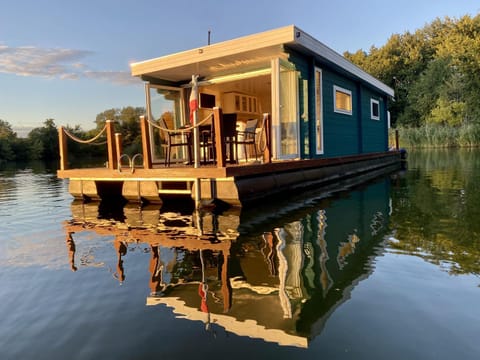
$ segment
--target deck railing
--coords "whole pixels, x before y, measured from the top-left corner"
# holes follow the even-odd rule
[[[99,145],[94,143],[97,140],[106,132],[106,141],[108,158],[107,163],[107,167],[112,170],[118,168],[118,156],[121,152],[121,135],[114,132],[114,120],[107,120],[104,127],[97,135],[90,139],[86,140],[81,139],[70,133],[62,125],[58,129],[60,160],[60,170],[64,170],[68,169],[68,162],[67,139],[69,138],[74,141],[83,144],[92,144]]]
[[[86,144],[93,144],[106,132],[107,156],[108,154],[107,168],[113,170],[117,169],[121,170],[120,160],[122,159],[122,135],[114,131],[114,120],[107,120],[103,129],[95,136],[88,140],[80,139],[69,132],[61,125],[58,130],[60,155],[60,170],[68,170],[68,161],[67,142],[68,138],[79,143]],[[213,123],[215,138],[216,166],[221,168],[226,166],[226,146],[223,140],[224,134],[222,119],[222,108],[213,108]],[[271,119],[270,114],[263,114],[262,124],[258,135],[259,139],[257,145],[260,151],[263,155],[263,163],[271,163]],[[152,169],[152,163],[151,142],[148,119],[144,116],[140,116],[140,123],[142,143],[143,169]]]

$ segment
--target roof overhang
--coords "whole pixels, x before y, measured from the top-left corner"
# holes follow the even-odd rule
[[[192,75],[197,75],[206,80],[216,77],[268,68],[271,66],[271,59],[289,57],[284,48],[289,47],[299,52],[313,56],[316,60],[330,63],[351,76],[392,97],[394,96],[394,90],[358,67],[316,39],[291,24],[290,26],[280,28],[206,46],[165,56],[131,64],[131,72],[133,76],[138,76],[145,80],[152,81],[179,83],[189,82]]]

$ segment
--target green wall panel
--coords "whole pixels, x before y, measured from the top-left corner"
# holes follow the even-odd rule
[[[299,96],[300,136],[301,140],[300,149],[302,158],[346,156],[363,153],[388,151],[387,106],[387,97],[362,84],[357,80],[347,74],[338,72],[334,64],[319,62],[308,56],[303,55],[290,49],[288,51],[290,56],[289,60],[300,74],[299,83]],[[314,77],[315,67],[322,69],[323,122],[324,154],[320,155],[315,155],[315,100]],[[334,85],[349,90],[352,94],[352,114],[349,115],[334,112]],[[370,102],[371,98],[379,101],[380,119],[376,120],[371,119],[371,107]],[[304,101],[304,96],[308,96],[308,118],[301,118],[302,114],[305,114]],[[302,80],[308,80],[308,91],[303,90]]]

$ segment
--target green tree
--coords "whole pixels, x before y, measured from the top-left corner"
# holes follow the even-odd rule
[[[427,119],[427,123],[436,123],[444,125],[457,126],[461,125],[465,117],[465,103],[456,101],[449,101],[443,97],[440,97],[437,101],[435,107],[431,111]]]
[[[123,147],[124,153],[131,155],[141,152],[141,137],[139,120],[140,116],[145,114],[145,109],[142,107],[135,107],[130,106],[120,109],[109,109],[104,111],[96,116],[97,132],[91,134],[93,136],[104,127],[106,120],[115,120],[115,131],[121,133],[123,138]]]
[[[139,120],[140,116],[145,114],[145,109],[141,107],[133,107],[129,106],[122,109],[119,115],[118,120],[120,124],[120,131],[123,137],[124,152],[132,156],[133,155],[141,152],[141,137],[140,124]]]
[[[104,127],[107,120],[117,120],[118,116],[118,109],[116,109],[112,108],[104,111],[101,113],[97,114],[95,121],[96,125],[96,129],[100,130]]]
[[[30,146],[30,155],[31,159],[43,159],[47,160],[56,159],[59,157],[58,134],[57,128],[53,119],[48,119],[44,121],[44,126],[39,128],[34,128],[28,135]]]
[[[413,33],[395,34],[390,37],[384,46],[377,48],[372,46],[368,52],[360,50],[354,53],[344,53],[347,58],[387,84],[395,90],[395,101],[390,104],[392,123],[407,126],[421,126],[429,122],[440,122],[451,125],[480,122],[480,104],[478,100],[480,93],[480,26],[480,14],[474,17],[466,16],[459,19],[447,18],[436,20]],[[449,115],[452,119],[443,119]]]
[[[16,140],[17,136],[15,132],[12,129],[11,125],[7,122],[1,119],[0,120],[0,162],[10,161],[15,159],[15,154],[13,149],[14,145],[14,141]]]

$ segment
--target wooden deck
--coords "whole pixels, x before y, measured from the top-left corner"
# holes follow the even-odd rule
[[[70,179],[69,192],[76,198],[94,200],[122,197],[129,201],[140,202],[146,201],[155,203],[162,202],[168,196],[188,196],[195,200],[197,204],[219,200],[234,206],[241,206],[268,196],[287,191],[297,191],[303,188],[317,186],[378,170],[393,165],[400,165],[400,154],[397,150],[389,152],[323,159],[276,161],[264,164],[239,164],[217,167],[212,165],[196,168],[184,165],[172,166],[153,166],[149,168],[120,169],[98,168],[59,170],[58,177]]]
[[[152,168],[146,169],[139,167],[135,168],[133,172],[128,168],[123,169],[97,168],[70,169],[66,170],[58,170],[57,174],[58,178],[102,181],[149,180],[160,180],[165,179],[178,180],[213,179],[235,177],[235,178],[246,177],[283,172],[300,170],[345,164],[372,159],[377,159],[392,156],[393,152],[386,153],[374,153],[362,155],[339,157],[325,159],[291,160],[275,161],[265,164],[261,163],[235,164],[230,164],[225,167],[220,168],[213,165],[203,165],[196,169],[192,165],[172,164],[169,168],[163,165],[153,165]]]

